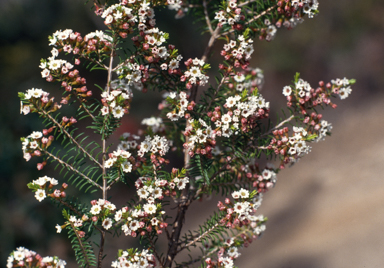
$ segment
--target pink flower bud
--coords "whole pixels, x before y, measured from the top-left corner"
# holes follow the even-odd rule
[[[79,237],[83,238],[85,236],[85,232],[83,231],[79,231],[78,233]]]
[[[128,23],[124,23],[122,26],[122,28],[126,30],[129,29],[129,24]]]

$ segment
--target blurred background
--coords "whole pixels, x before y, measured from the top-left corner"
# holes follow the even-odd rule
[[[345,77],[358,79],[351,96],[342,102],[337,99],[338,109],[324,110],[324,119],[333,123],[332,136],[314,146],[311,153],[294,166],[279,173],[277,186],[265,195],[260,212],[269,218],[266,231],[261,239],[253,242],[248,249],[241,250],[242,256],[235,264],[241,267],[285,268],[356,267],[384,267],[384,142],[383,137],[384,128],[384,2],[380,0],[339,0],[335,1],[320,1],[320,14],[291,30],[281,29],[273,42],[255,41],[252,66],[264,69],[265,81],[262,93],[276,112],[285,105],[285,99],[281,94],[283,86],[290,84],[296,71],[300,72],[302,78],[314,85],[319,81]],[[56,235],[54,225],[62,222],[61,211],[48,202],[38,203],[26,184],[42,175],[55,176],[54,169],[36,170],[36,161],[25,162],[22,156],[20,137],[26,136],[42,127],[38,117],[33,115],[23,116],[19,114],[20,105],[17,93],[34,87],[57,93],[57,88],[40,78],[39,60],[51,56],[47,37],[57,30],[69,28],[84,34],[102,28],[103,24],[83,1],[73,0],[0,0],[0,88],[1,94],[0,127],[0,267],[5,265],[8,254],[19,245],[39,252],[43,256],[56,255],[69,261],[68,267],[74,267],[71,247],[67,242],[65,232]],[[173,23],[174,12],[164,11],[156,15],[159,27],[170,34],[170,42],[176,46],[184,57],[201,57],[207,38],[196,32],[197,27],[187,17]],[[158,95],[150,92],[146,94],[136,93],[131,112],[119,133],[135,130],[142,118],[156,113]],[[208,217],[210,211],[202,212],[202,203],[195,203],[189,211],[186,228],[192,228]],[[123,239],[111,246],[113,250],[132,246],[132,241]],[[103,84],[103,80],[93,80],[87,76],[88,86],[96,83]],[[129,190],[123,187],[117,191],[124,194]],[[112,251],[108,258],[113,259],[117,251]],[[214,207],[217,199],[207,200]],[[217,49],[221,49],[222,44],[218,42]],[[84,196],[84,200],[90,200],[90,196]],[[144,101],[148,106],[141,105]]]

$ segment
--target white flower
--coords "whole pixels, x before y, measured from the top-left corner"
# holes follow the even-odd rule
[[[242,188],[239,192],[240,197],[243,198],[248,198],[249,196],[249,191],[245,189]]]
[[[224,114],[221,119],[221,121],[225,124],[229,124],[232,120],[231,116],[228,114]]]
[[[15,260],[20,261],[22,261],[23,260],[25,256],[24,251],[20,251],[22,250],[18,251],[14,251],[13,257],[14,255]]]
[[[176,97],[176,92],[171,92],[170,91],[169,96],[171,99],[175,99]]]
[[[104,166],[105,168],[109,168],[112,167],[116,159],[112,158],[111,158],[106,161],[105,162]]]
[[[232,197],[235,199],[236,199],[240,198],[240,194],[239,191],[236,191],[232,193]]]
[[[122,107],[118,106],[117,106],[113,109],[112,113],[115,118],[121,118],[124,114],[124,109]]]
[[[109,24],[113,22],[113,16],[112,15],[108,15],[105,20],[105,24]]]
[[[57,229],[57,233],[61,233],[62,229],[62,227],[58,224],[54,227]]]
[[[237,82],[241,82],[245,80],[245,76],[242,74],[238,74],[234,76],[235,81]]]
[[[147,198],[149,194],[147,190],[146,192],[146,189],[142,188],[138,190],[137,193],[140,198],[145,199]]]
[[[289,86],[285,86],[283,89],[283,94],[284,96],[288,96],[291,95],[292,91],[291,87]]]
[[[96,215],[100,213],[101,212],[101,208],[100,205],[96,205],[92,206],[92,207],[90,211],[93,215]]]
[[[122,211],[120,210],[116,212],[115,217],[114,217],[116,222],[117,222],[121,219],[122,215]]]
[[[340,99],[345,99],[351,94],[352,90],[349,86],[347,87],[341,88],[339,92],[339,95]]]
[[[151,221],[151,225],[156,226],[158,225],[159,221],[157,218],[152,218]]]
[[[262,173],[263,178],[267,180],[271,178],[272,176],[272,172],[270,170],[266,169],[264,169]]]
[[[132,164],[130,162],[126,161],[122,163],[121,166],[123,170],[123,172],[128,173],[132,171]]]
[[[46,194],[44,190],[40,189],[38,189],[35,193],[35,198],[40,202],[46,198]]]
[[[56,70],[61,68],[62,62],[61,60],[50,60],[50,62],[48,64],[49,69],[52,70]]]
[[[105,228],[107,230],[112,227],[112,220],[109,218],[105,218],[102,223],[103,228]]]
[[[106,208],[111,211],[115,210],[116,208],[116,207],[113,203],[109,202],[105,204],[104,207],[105,208]]]
[[[50,71],[47,69],[45,69],[41,72],[42,78],[45,78],[49,76],[50,75]]]
[[[101,110],[102,115],[107,115],[109,112],[109,108],[107,106],[103,106],[103,108]]]
[[[47,263],[52,262],[53,261],[53,257],[47,256],[43,258],[42,261],[42,262]]]
[[[136,220],[134,220],[130,222],[129,227],[130,230],[135,231],[139,228],[139,222]]]
[[[238,251],[238,248],[236,247],[232,247],[228,249],[227,253],[230,257],[237,258],[241,255]]]
[[[162,197],[162,189],[158,187],[157,187],[153,190],[152,194],[154,198],[158,198]]]
[[[236,103],[236,99],[233,97],[228,97],[227,101],[226,99],[226,104],[227,108],[229,108],[233,107]]]
[[[241,214],[247,211],[247,210],[249,206],[249,202],[237,202],[234,206],[234,210],[236,213]]]
[[[148,204],[148,203],[143,206],[144,211],[148,213],[148,214],[152,214],[156,213],[156,205],[154,204]]]

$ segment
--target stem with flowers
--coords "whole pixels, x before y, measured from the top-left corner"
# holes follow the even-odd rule
[[[297,74],[292,83],[283,88],[289,114],[270,127],[269,121],[270,105],[261,94],[264,77],[260,69],[250,67],[255,39],[272,41],[281,26],[291,29],[307,17],[311,18],[318,14],[318,0],[205,0],[201,1],[191,0],[94,0],[95,13],[103,20],[107,28],[83,35],[70,29],[57,31],[48,38],[52,56],[40,61],[41,75],[46,81],[57,84],[64,95],[59,104],[42,89],[32,88],[19,94],[22,114],[37,113],[44,119],[45,128],[21,139],[24,158],[28,161],[33,158],[39,159],[37,167],[40,171],[48,164],[56,163],[61,178],[42,176],[28,184],[39,203],[48,197],[62,207],[63,222],[55,227],[58,233],[66,230],[73,247],[79,267],[103,267],[106,254],[111,254],[105,246],[107,240],[116,239],[110,235],[140,237],[142,248],[131,248],[119,251],[111,267],[191,267],[200,262],[200,267],[234,267],[234,261],[241,255],[239,251],[264,232],[267,218],[256,214],[264,194],[275,185],[279,171],[293,164],[311,151],[310,143],[322,140],[329,134],[332,127],[316,109],[328,106],[336,108],[333,98],[345,99],[351,92],[351,86],[356,81],[344,78],[312,86]],[[202,56],[184,60],[174,45],[168,43],[169,35],[156,26],[155,11],[164,6],[176,11],[176,19],[188,15],[205,23],[201,30],[211,36]],[[109,139],[122,124],[122,118],[128,114],[136,91],[146,92],[150,89],[164,93],[157,116],[146,118],[142,121],[143,128],[134,133],[123,133],[116,148]],[[9,255],[7,267],[65,267],[66,262],[56,257],[42,257],[33,251],[20,247]],[[193,202],[215,194],[224,195],[210,217],[195,230],[183,230],[185,223],[188,219],[188,209]],[[114,204],[110,189],[124,183],[136,189],[136,195],[119,208]],[[107,77],[104,85],[88,86],[85,78],[95,69],[106,71]],[[216,75],[209,71],[211,56],[216,53],[213,48],[222,39],[221,61]],[[94,197],[89,205],[66,193],[68,187],[77,189],[79,194],[88,192]],[[181,259],[179,253],[197,246],[202,249],[202,255],[192,251],[195,256],[190,260]],[[64,105],[78,105],[75,117],[62,116]],[[89,72],[81,75],[75,66],[87,63]],[[85,129],[77,126],[79,121],[94,132],[94,136],[85,136]],[[262,156],[276,161],[262,166],[258,161]],[[97,232],[100,238],[99,244],[91,244],[90,236]],[[119,54],[126,44],[133,44],[134,50]],[[168,208],[176,208],[173,218]],[[183,164],[176,161],[183,154]],[[166,240],[165,246],[159,247],[162,239]],[[64,60],[70,54],[71,60]]]

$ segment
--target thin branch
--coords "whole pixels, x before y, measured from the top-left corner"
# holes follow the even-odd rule
[[[87,254],[86,249],[85,249],[83,244],[81,238],[78,233],[72,222],[69,221],[71,228],[72,226],[72,230],[73,230],[80,245],[81,250],[83,253],[85,260],[88,265],[89,267],[90,265],[90,260],[88,258]]]
[[[267,14],[271,11],[277,7],[277,5],[275,5],[271,7],[259,14],[255,16],[246,23],[245,25],[252,23],[254,21],[255,21],[261,17]],[[218,37],[221,37],[229,34],[235,31],[235,29],[232,29],[219,35]]]
[[[100,167],[102,167],[100,163],[91,155],[71,136],[61,124],[56,121],[50,114],[45,111],[46,110],[41,109],[45,116],[49,118],[56,126],[60,128],[60,129],[73,143],[85,154],[95,163]]]
[[[44,152],[57,161],[61,164],[68,168],[74,172],[78,174],[84,178],[91,184],[95,186],[100,189],[102,189],[102,187],[98,184],[95,182],[90,178],[78,170],[74,168],[69,164],[65,162],[48,151],[46,150],[44,150]]]
[[[161,268],[165,268],[164,267],[163,265],[160,257],[155,249],[155,245],[154,242],[151,237],[148,237],[149,243],[150,243],[156,258],[158,259],[158,263],[159,263]]]
[[[237,5],[238,8],[239,6],[239,8],[249,4],[252,3],[256,2],[256,0],[251,0],[244,2]]]
[[[53,199],[56,200],[63,205],[68,208],[73,212],[77,214],[80,217],[84,216],[83,215],[82,213],[72,206],[66,202],[61,199],[55,199],[57,198]],[[101,231],[101,229],[95,225],[93,225],[97,230]]]
[[[212,27],[208,12],[207,8],[207,4],[206,0],[203,0],[203,4],[205,17],[206,22],[208,27],[211,34],[212,36],[214,32]]]
[[[206,236],[215,229],[219,226],[219,223],[216,223],[216,224],[202,234],[197,237],[192,241],[191,241],[187,244],[180,248],[177,252],[178,253],[185,249],[194,244]]]
[[[84,102],[82,102],[78,96],[77,94],[76,96],[81,105],[87,113],[92,119],[94,121],[95,121],[95,117],[94,116],[88,109],[85,105]]]
[[[102,170],[103,185],[102,187],[103,193],[102,197],[105,201],[107,197],[107,189],[108,191],[107,184],[107,180],[105,164],[106,158],[106,141],[105,136],[102,141],[102,156],[103,161],[102,166],[103,172]],[[109,94],[110,90],[110,84],[112,77],[112,73],[113,67],[112,69],[113,63],[113,58],[115,51],[115,47],[113,47],[110,54],[110,59],[108,71],[107,82],[107,94]],[[108,115],[105,115],[104,118],[104,126],[102,127],[106,127],[105,126],[106,119]]]
[[[295,117],[295,115],[291,115],[290,117],[281,122],[273,128],[269,131],[271,132],[279,128],[290,121]]]
[[[120,175],[120,171],[119,169],[119,174],[117,178],[111,182],[107,188],[106,189],[106,190],[110,190],[113,184],[114,184],[120,179],[121,173]]]
[[[88,57],[83,55],[80,57],[84,57],[83,58],[92,62],[96,64],[105,69],[109,69],[108,68],[107,66],[103,64],[98,61],[95,60],[90,57]]]
[[[215,91],[215,93],[211,99],[209,104],[206,109],[206,112],[208,112],[213,102],[216,97],[216,96],[223,85],[225,80],[228,76],[228,72],[226,72]]]
[[[100,229],[101,237],[100,246],[99,250],[98,259],[98,266],[96,267],[100,268],[103,266],[101,266],[102,264],[103,256],[103,252],[105,237],[105,231],[101,230]]]

